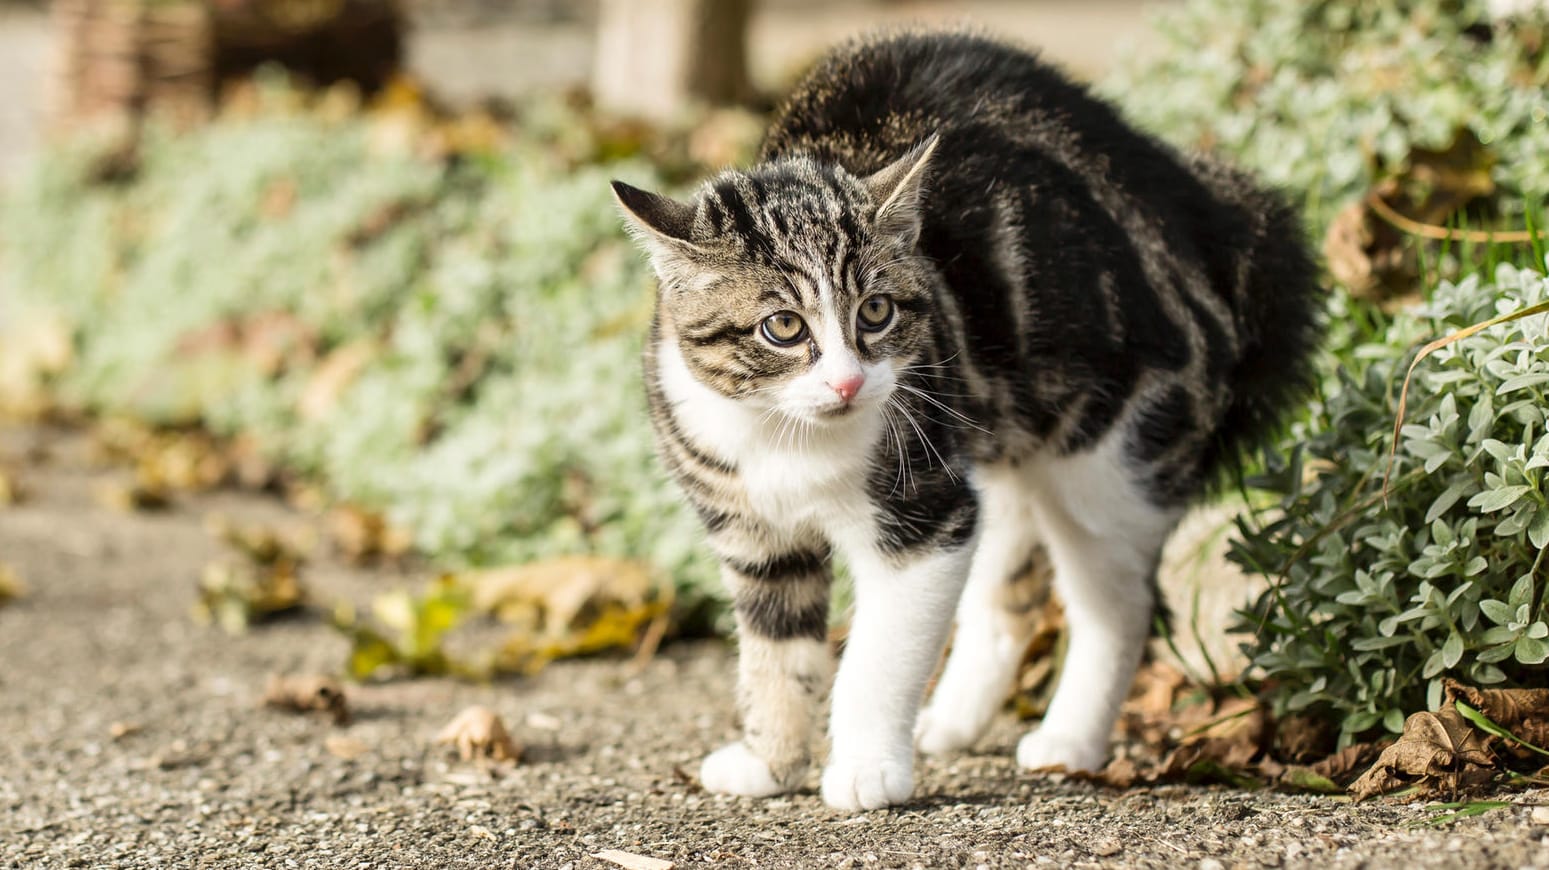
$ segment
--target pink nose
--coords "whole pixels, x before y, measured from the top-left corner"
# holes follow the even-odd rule
[[[865,375],[857,374],[835,382],[827,383],[845,403],[849,403],[860,390],[865,382]]]

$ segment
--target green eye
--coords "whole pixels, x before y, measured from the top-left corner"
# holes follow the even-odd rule
[[[874,295],[863,301],[858,311],[858,324],[861,329],[867,331],[879,331],[889,324],[894,314],[894,304],[890,297],[883,295]]]
[[[807,332],[806,324],[800,316],[791,311],[782,311],[771,315],[764,320],[760,328],[765,339],[777,346],[791,346],[802,340]]]

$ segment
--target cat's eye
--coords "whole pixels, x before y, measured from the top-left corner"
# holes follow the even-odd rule
[[[762,322],[761,329],[764,338],[773,344],[784,347],[796,344],[806,336],[807,330],[806,324],[800,316],[791,311],[782,311],[771,315]]]
[[[894,314],[894,304],[890,297],[883,295],[875,295],[868,298],[861,303],[858,314],[858,324],[861,329],[867,331],[880,331],[889,324]]]

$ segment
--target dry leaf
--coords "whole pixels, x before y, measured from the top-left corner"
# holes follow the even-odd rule
[[[1332,221],[1324,241],[1324,252],[1331,274],[1356,296],[1392,305],[1413,298],[1418,269],[1414,240],[1395,221],[1407,227],[1441,225],[1474,201],[1494,195],[1495,187],[1491,173],[1494,157],[1470,130],[1462,129],[1444,150],[1413,149],[1402,164],[1373,188],[1367,198],[1347,205]]]
[[[611,863],[629,870],[672,870],[676,866],[674,862],[617,850],[606,850],[601,852],[591,854],[590,857]]]
[[[376,341],[362,339],[342,346],[330,352],[314,370],[301,392],[297,408],[299,416],[305,421],[313,422],[326,418],[334,409],[342,396],[380,352]]]
[[[497,667],[504,672],[533,673],[554,659],[634,646],[655,622],[664,619],[670,608],[670,589],[656,584],[648,567],[638,562],[598,557],[567,557],[516,567],[470,572],[456,579],[472,593],[474,608],[492,613],[515,629],[497,655]]]
[[[455,746],[460,758],[465,761],[485,760],[517,762],[520,758],[521,749],[511,738],[497,714],[483,706],[471,706],[461,712],[438,733],[436,740],[438,744]]]
[[[0,606],[20,597],[25,593],[25,587],[13,569],[6,565],[0,563]]]
[[[305,606],[305,596],[297,571],[297,564],[289,559],[282,559],[269,564],[256,563],[246,560],[222,559],[206,565],[199,580],[199,597],[194,609],[194,617],[203,623],[215,622],[230,634],[240,634],[251,624],[294,612]]]
[[[336,725],[348,724],[351,717],[344,688],[338,681],[330,677],[315,675],[271,675],[268,681],[263,701],[266,706],[298,712],[325,712],[331,715]]]
[[[328,513],[328,530],[339,551],[351,561],[358,564],[381,558],[397,558],[403,556],[412,546],[412,536],[408,531],[392,525],[379,513],[351,505],[342,505]]]
[[[18,481],[14,472],[0,465],[0,507],[12,506],[20,503],[25,498],[25,491]]]
[[[327,752],[336,757],[346,760],[352,760],[366,754],[369,750],[368,743],[358,738],[339,735],[328,735],[324,741],[324,747]]]
[[[1393,741],[1384,739],[1379,741],[1353,744],[1311,765],[1310,769],[1317,774],[1346,786],[1370,766],[1373,762]]]
[[[110,509],[123,513],[166,510],[171,504],[171,494],[163,488],[148,487],[136,482],[130,483],[110,483],[99,487],[97,494],[99,504]]]
[[[1294,763],[1303,764],[1327,756],[1336,743],[1333,730],[1325,720],[1301,714],[1290,714],[1277,721],[1274,744],[1276,755],[1283,760]]]
[[[1448,678],[1444,683],[1444,707],[1461,700],[1516,737],[1541,748],[1549,748],[1549,689],[1482,689],[1464,685]],[[1504,749],[1518,755],[1542,758],[1530,750],[1508,741],[1501,741],[1495,748]]]
[[[1419,712],[1410,716],[1399,739],[1383,751],[1373,766],[1349,787],[1354,799],[1360,800],[1410,786],[1417,786],[1422,795],[1441,793],[1455,794],[1488,782],[1495,774],[1495,760],[1479,733],[1475,731],[1454,707],[1448,706],[1437,712]]]

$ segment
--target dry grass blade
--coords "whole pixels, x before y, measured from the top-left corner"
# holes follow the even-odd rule
[[[1389,484],[1407,406],[1407,398],[1413,375],[1419,363],[1432,353],[1453,343],[1465,339],[1491,327],[1549,311],[1549,300],[1465,327],[1441,338],[1432,341],[1423,346],[1407,369],[1400,393],[1395,418],[1392,441],[1383,480],[1382,496],[1385,505],[1389,492]]]
[[[1379,190],[1372,190],[1366,198],[1366,203],[1377,215],[1394,227],[1411,235],[1438,241],[1508,244],[1524,244],[1549,237],[1549,231],[1528,229],[1499,231],[1491,230],[1470,230],[1446,227],[1414,220],[1401,214],[1385,201]]]

